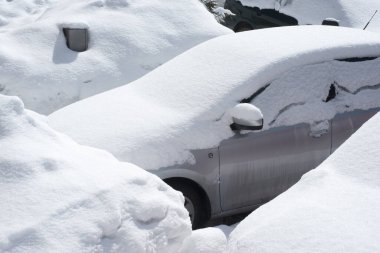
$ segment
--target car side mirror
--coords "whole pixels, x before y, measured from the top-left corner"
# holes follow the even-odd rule
[[[233,123],[230,126],[231,130],[235,131],[246,130],[261,130],[263,127],[264,120],[263,119],[263,115],[260,109],[253,105],[248,103],[240,103],[233,108],[231,109],[230,114]]]

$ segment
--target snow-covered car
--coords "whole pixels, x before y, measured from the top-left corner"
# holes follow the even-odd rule
[[[261,9],[256,6],[252,7],[243,5],[240,0],[225,0],[224,8],[232,12],[235,15],[228,15],[224,20],[224,24],[235,32],[239,32],[257,29],[282,26],[298,25],[298,20],[290,16],[284,14],[274,9]]]
[[[365,124],[332,155],[316,169],[304,175],[297,184],[274,200],[256,210],[240,223],[230,234],[228,252],[233,253],[272,252],[282,252],[286,253],[305,252],[380,252],[380,175],[379,171],[380,157],[380,114],[377,114]],[[211,246],[216,242],[210,242]]]
[[[309,25],[307,24],[319,25],[323,23],[337,24],[345,27],[349,27],[363,29],[364,27],[368,30],[380,32],[380,15],[373,16],[380,7],[380,1],[376,0],[307,0],[225,0],[225,8],[231,10],[235,15],[226,19],[226,25],[236,31],[242,31],[270,27],[288,25]],[[369,20],[371,20],[371,24],[366,27]]]
[[[135,80],[179,54],[204,41],[233,31],[220,25],[199,0],[83,0],[79,1],[65,0],[45,0],[41,1],[19,0],[17,1],[1,1],[0,6],[0,94],[20,96],[27,108],[44,114],[48,114],[64,106],[94,94],[120,86]],[[82,38],[84,44],[82,45],[75,41]]]
[[[294,26],[259,30],[218,37],[193,48],[131,84],[94,96],[66,107],[50,115],[47,120],[51,126],[67,134],[80,143],[108,150],[120,160],[134,163],[158,175],[174,188],[183,192],[194,224],[199,225],[204,219],[250,210],[286,190],[300,178],[302,174],[316,167],[380,107],[380,34],[355,29],[320,26]],[[257,129],[252,131],[238,129]]]
[[[20,253],[39,252],[124,252],[138,253],[145,252],[177,253],[183,241],[191,232],[191,223],[187,212],[183,205],[183,195],[173,190],[157,177],[132,164],[120,162],[107,152],[93,148],[79,145],[66,136],[51,129],[40,115],[24,109],[23,103],[16,97],[0,95],[0,216],[0,252],[16,252]]]

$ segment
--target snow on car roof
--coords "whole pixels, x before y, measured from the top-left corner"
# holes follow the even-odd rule
[[[300,26],[267,29],[223,36],[208,41],[184,53],[135,82],[89,98],[57,111],[49,116],[49,123],[54,127],[66,133],[81,143],[106,149],[122,160],[133,162],[147,169],[153,169],[188,162],[194,162],[190,150],[217,146],[220,141],[234,135],[229,126],[228,111],[243,99],[249,97],[260,88],[276,80],[285,73],[298,69],[302,66],[344,58],[380,56],[380,35],[355,29],[319,26]],[[344,70],[346,74],[343,78],[349,87],[350,79],[359,77],[353,82],[357,85],[372,85],[380,83],[378,74],[379,60],[368,63],[371,68],[367,71],[360,67],[361,74],[351,71],[359,66],[346,64]],[[261,109],[276,108],[282,103],[281,91],[276,96],[259,104]],[[318,83],[310,83],[311,88],[299,90],[290,82],[291,92],[302,95]],[[279,111],[264,112],[264,120],[267,115],[274,115]],[[334,116],[336,110],[328,115]],[[324,72],[316,71],[323,76]],[[319,79],[313,76],[313,80]]]
[[[289,15],[297,19],[300,24],[315,24],[320,25],[325,18],[333,18],[339,21],[341,26],[363,29],[376,10],[380,10],[380,1],[376,0],[317,0],[319,1],[311,0],[239,0],[244,6],[258,7],[264,9],[275,9],[282,13]],[[379,14],[372,20],[372,24],[366,29],[373,31],[380,32],[380,18]]]
[[[158,178],[134,165],[117,161],[109,152],[79,145],[67,137],[51,129],[47,124],[34,114],[24,109],[22,102],[19,98],[0,95],[0,200],[1,204],[0,215],[0,252],[108,252],[115,248],[122,252],[177,252],[182,242],[191,232],[191,223],[184,205],[183,196],[169,187]]]
[[[211,13],[198,0],[151,0],[147,1],[135,0],[84,0],[80,1],[64,0],[30,1],[21,0],[17,1],[1,1],[0,20],[0,93],[8,95],[16,95],[21,97],[27,108],[46,114],[50,113],[64,106],[91,95],[131,82],[184,51],[202,42],[220,35],[232,33],[229,29],[219,24]],[[80,53],[72,51],[67,48],[62,28],[88,28],[89,49]]]
[[[231,234],[229,240],[229,252],[233,253],[258,252],[306,252],[310,251],[317,252],[380,252],[379,236],[380,232],[380,187],[380,173],[379,169],[380,157],[380,115],[379,113],[362,126],[362,127],[323,163],[319,167],[304,175],[297,184],[273,200],[257,209],[239,224]]]

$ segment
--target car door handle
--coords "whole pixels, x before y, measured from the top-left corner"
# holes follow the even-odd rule
[[[319,138],[324,135],[328,133],[328,129],[320,129],[322,130],[311,131],[309,132],[309,136],[315,138]]]

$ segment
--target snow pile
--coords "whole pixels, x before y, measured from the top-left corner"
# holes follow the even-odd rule
[[[2,203],[0,211],[0,252],[178,252],[183,240],[191,233],[191,226],[188,214],[183,205],[184,200],[181,194],[173,190],[158,178],[131,164],[118,162],[111,154],[100,150],[78,145],[65,136],[52,130],[32,113],[24,110],[22,102],[17,98],[0,95],[0,202]]]
[[[229,252],[311,252],[380,252],[380,246],[380,153],[380,114],[378,114],[369,121],[318,168],[304,175],[298,183],[286,192],[267,204],[259,208],[239,224],[231,234],[229,240]]]
[[[41,113],[49,113],[68,104],[89,96],[133,81],[175,56],[200,43],[216,36],[231,33],[231,31],[219,24],[198,0],[88,0],[76,1],[68,0],[43,0],[29,1],[25,0],[15,1],[0,0],[0,93],[20,96],[27,107]],[[78,53],[67,48],[65,38],[62,31],[63,27],[80,28],[87,27],[89,31],[89,51]]]
[[[225,233],[221,229],[212,227],[201,229],[193,231],[190,237],[186,238],[179,253],[225,253],[227,249],[227,239]]]
[[[194,159],[190,151],[196,149],[215,147],[223,140],[234,135],[229,126],[232,120],[228,111],[234,107],[242,100],[250,97],[263,87],[268,87],[258,96],[252,99],[252,103],[262,110],[264,117],[264,129],[281,125],[294,124],[298,122],[322,122],[332,118],[336,113],[361,108],[365,109],[379,106],[380,59],[357,62],[335,61],[339,59],[353,57],[380,56],[380,35],[355,29],[320,26],[298,26],[266,29],[224,36],[206,42],[179,56],[131,84],[97,95],[64,108],[49,116],[49,124],[62,131],[81,143],[106,149],[122,160],[132,162],[151,170],[186,162],[193,163]],[[332,84],[336,85],[339,95],[328,103],[324,102]],[[232,53],[226,54],[225,49]],[[145,154],[149,154],[148,160]]]
[[[377,9],[380,11],[380,1],[376,0],[317,0],[319,1],[311,0],[239,0],[244,6],[258,7],[262,9],[275,9],[282,13],[289,15],[296,18],[300,24],[315,24],[320,25],[325,18],[333,18],[339,21],[341,26],[363,29]],[[377,14],[367,29],[373,31],[380,32],[380,13]]]

